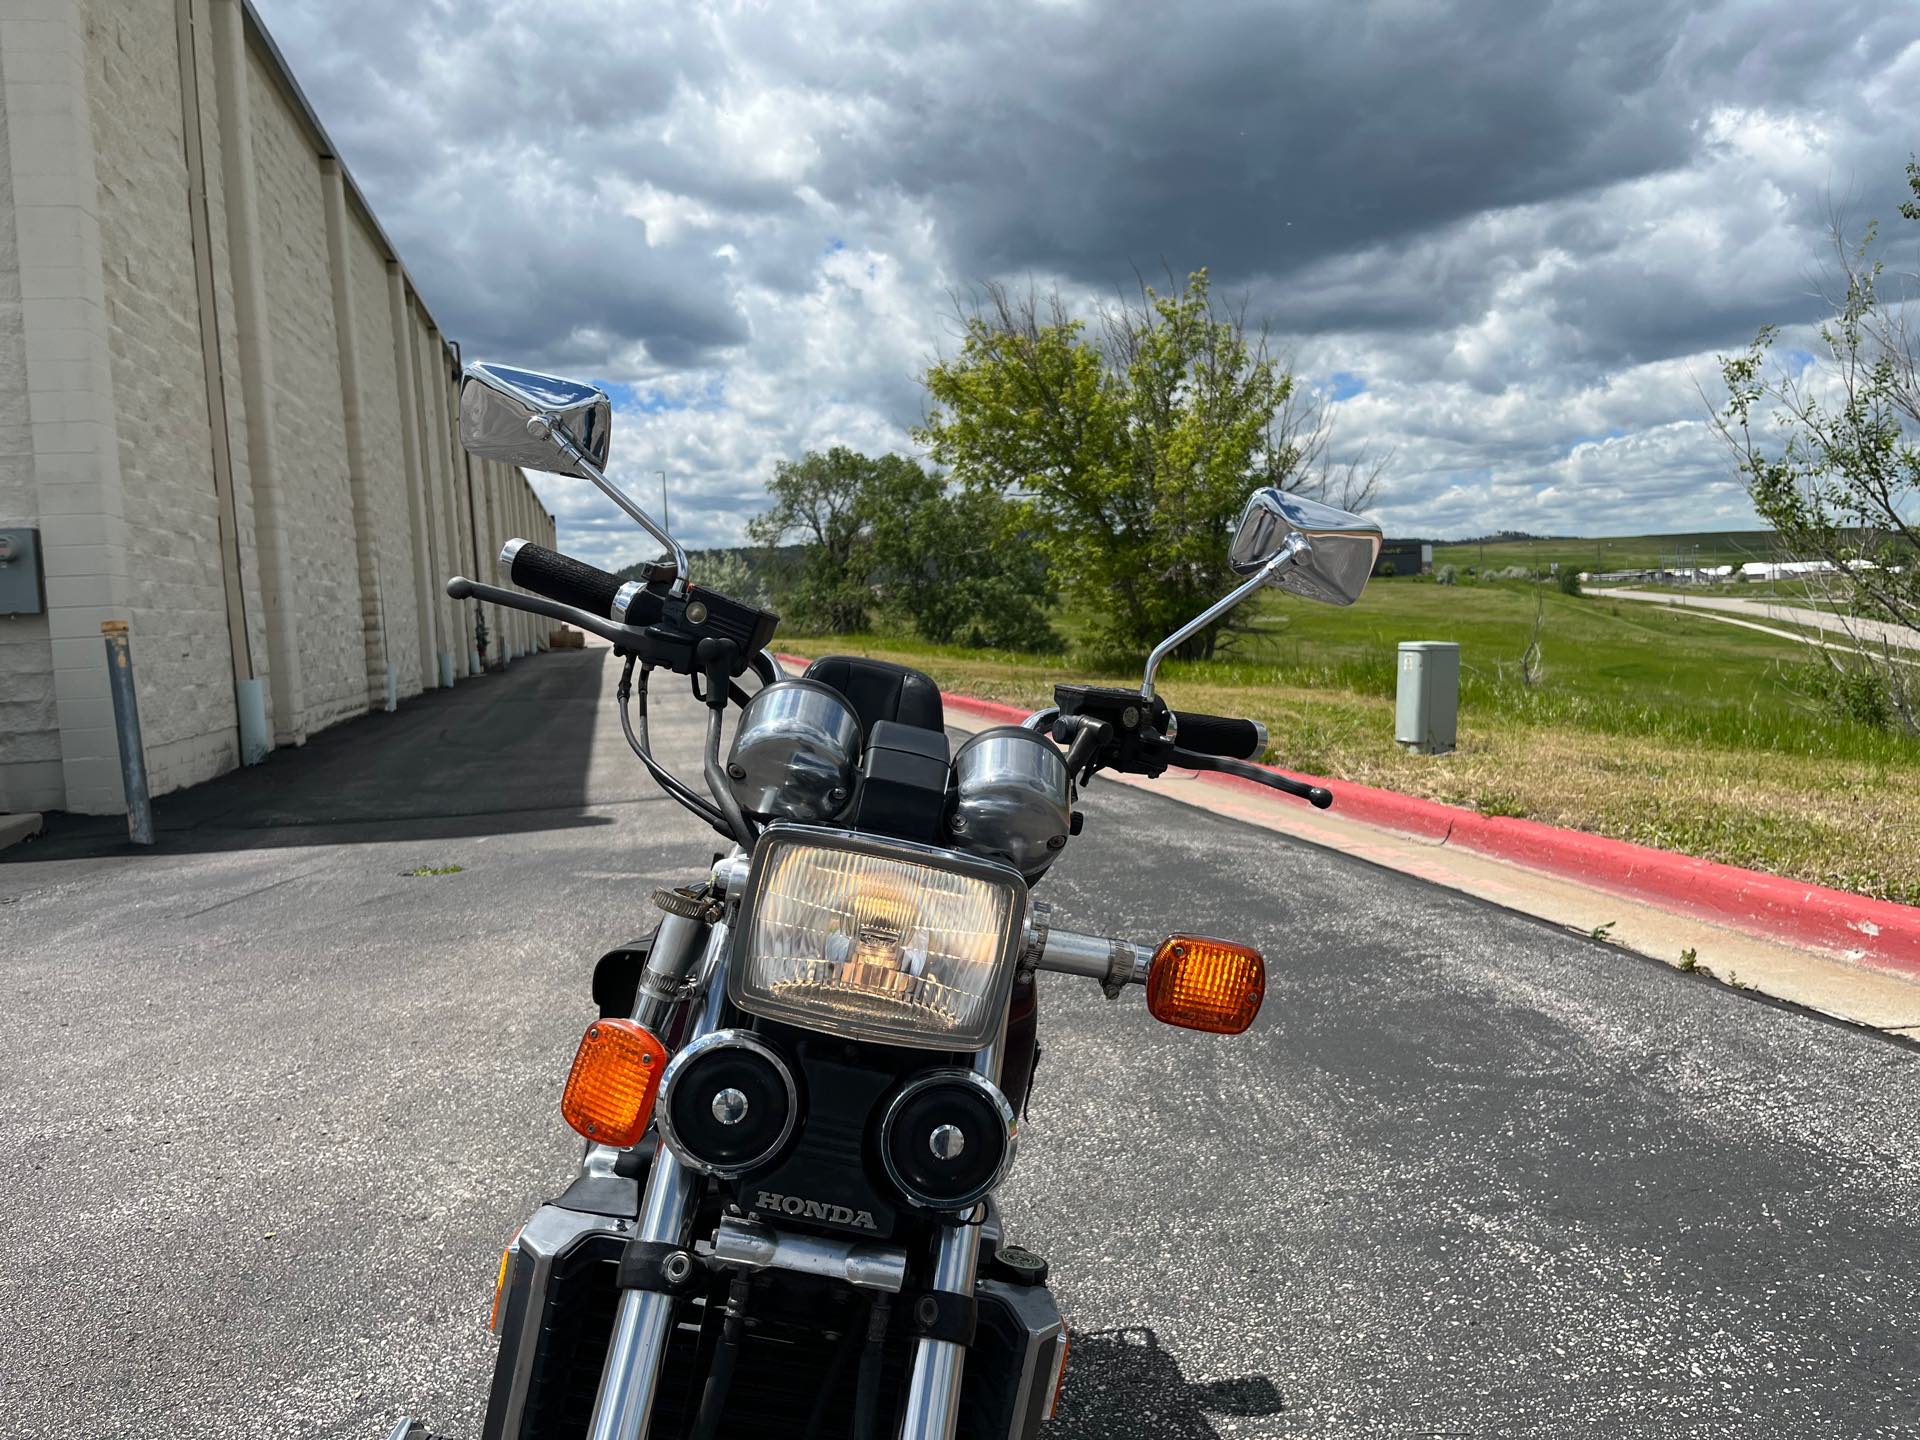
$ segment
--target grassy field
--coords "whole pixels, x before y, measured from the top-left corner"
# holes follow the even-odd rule
[[[1376,580],[1358,605],[1341,611],[1274,594],[1259,603],[1252,628],[1220,659],[1164,667],[1159,688],[1177,707],[1260,718],[1275,738],[1270,760],[1311,773],[1372,784],[1497,814],[1525,816],[1909,903],[1920,903],[1920,741],[1832,720],[1800,696],[1795,677],[1806,656],[1799,644],[1650,604],[1571,596],[1522,582],[1440,586],[1427,580]],[[1049,700],[1054,680],[1138,678],[1061,658],[931,647],[908,635],[786,636],[778,643],[804,653],[865,653],[914,664],[954,690],[1036,707]],[[1405,754],[1393,742],[1394,645],[1403,640],[1452,640],[1463,647],[1459,750],[1443,758]],[[1536,603],[1541,606],[1544,679],[1534,688],[1521,683],[1518,664],[1532,634]]]
[[[1523,565],[1544,573],[1552,563],[1592,572],[1653,568],[1674,563],[1705,566],[1734,565],[1777,558],[1777,538],[1772,531],[1726,531],[1588,539],[1575,538],[1435,544],[1434,563],[1484,570]]]

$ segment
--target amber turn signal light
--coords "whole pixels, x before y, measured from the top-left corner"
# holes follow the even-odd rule
[[[1264,962],[1258,951],[1249,946],[1203,937],[1175,935],[1162,942],[1153,956],[1147,986],[1147,1004],[1152,1015],[1163,1023],[1212,1033],[1237,1034],[1247,1030],[1258,1013],[1264,996]]]
[[[503,1251],[497,1274],[494,1295],[489,1320],[489,1331],[496,1336],[501,1335],[501,1323],[504,1304],[513,1259],[516,1253],[520,1231],[516,1230],[515,1234]]]
[[[623,1149],[637,1143],[648,1128],[667,1059],[666,1049],[650,1031],[630,1019],[602,1019],[586,1028],[564,1090],[561,1112],[569,1125],[591,1142]]]

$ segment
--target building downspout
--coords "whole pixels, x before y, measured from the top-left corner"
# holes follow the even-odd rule
[[[262,595],[265,606],[273,735],[276,743],[303,744],[306,737],[303,680],[294,608],[286,591],[292,579],[289,544],[280,491],[273,409],[273,362],[263,264],[258,245],[260,220],[252,144],[247,54],[241,0],[212,0],[214,66],[227,231],[247,437],[248,463]]]
[[[183,142],[188,182],[188,204],[219,537],[225,612],[235,693],[236,741],[240,762],[247,766],[263,760],[272,748],[266,717],[264,685],[256,673],[245,601],[224,367],[220,349],[219,320],[205,163],[205,142],[196,45],[195,0],[174,0],[183,115]]]

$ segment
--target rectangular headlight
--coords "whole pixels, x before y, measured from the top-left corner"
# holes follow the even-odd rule
[[[733,1003],[747,1012],[856,1040],[920,1048],[977,1051],[995,1038],[1009,997],[1024,918],[1026,885],[1013,871],[990,862],[902,842],[775,825],[758,841],[735,933],[728,988]]]

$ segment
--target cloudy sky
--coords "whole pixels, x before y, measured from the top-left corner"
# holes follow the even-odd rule
[[[1034,279],[1090,306],[1150,272],[1211,267],[1219,294],[1245,298],[1334,407],[1337,446],[1393,450],[1377,513],[1391,532],[1459,536],[1497,528],[1596,534],[1746,526],[1753,518],[1702,418],[1715,352],[1739,348],[1760,324],[1816,318],[1831,217],[1893,216],[1909,151],[1920,147],[1920,8],[1895,3],[1339,0],[1153,6],[1109,0],[704,3],[700,0],[255,0],[442,324],[468,353],[596,379],[616,395],[615,473],[649,495],[669,473],[674,531],[694,546],[735,540],[777,460],[831,444],[904,451],[924,405],[916,377],[953,340],[952,295],[985,278]],[[569,550],[605,564],[641,558],[653,549],[585,483],[537,475]]]

